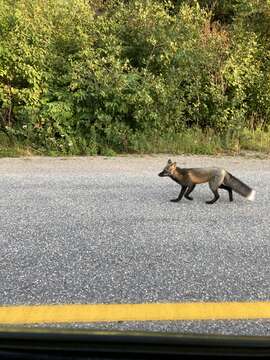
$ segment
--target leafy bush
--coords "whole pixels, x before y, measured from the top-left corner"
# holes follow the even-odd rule
[[[269,46],[267,39],[270,21],[270,6],[268,2],[237,0],[224,3],[216,2],[214,7],[209,1],[159,1],[151,0],[109,1],[105,2],[80,0],[0,0],[0,126],[6,133],[30,146],[45,152],[72,154],[83,153],[88,154],[139,151],[138,141],[149,138],[149,134],[166,138],[167,134],[188,134],[184,139],[189,139],[189,129],[194,128],[207,132],[240,134],[243,128],[266,128],[269,124],[270,97]]]

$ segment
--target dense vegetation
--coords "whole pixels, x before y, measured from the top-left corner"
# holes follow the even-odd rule
[[[195,0],[164,1],[144,0],[140,1],[32,0],[0,0],[0,136],[2,153],[5,146],[21,144],[29,149],[52,154],[108,154],[116,152],[155,152],[162,151],[210,153],[224,149],[239,151],[241,147],[269,150],[270,146],[268,131],[270,120],[270,0],[231,0],[225,1]]]

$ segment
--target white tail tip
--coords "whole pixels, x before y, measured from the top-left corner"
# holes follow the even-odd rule
[[[253,201],[255,200],[256,191],[254,190],[252,190],[250,194],[247,198],[248,200]]]

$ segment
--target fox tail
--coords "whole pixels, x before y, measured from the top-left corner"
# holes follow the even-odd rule
[[[224,184],[232,188],[232,190],[233,190],[242,196],[246,198],[251,201],[254,201],[255,199],[256,191],[253,189],[252,189],[247,185],[229,173],[227,173],[224,180]]]

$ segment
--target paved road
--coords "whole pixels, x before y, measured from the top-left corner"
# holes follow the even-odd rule
[[[180,166],[223,166],[257,190],[257,197],[254,204],[235,194],[234,203],[229,203],[227,193],[223,192],[220,201],[213,205],[207,205],[203,202],[213,197],[206,184],[195,189],[193,202],[186,200],[180,203],[172,203],[168,200],[178,195],[179,187],[169,179],[159,178],[157,174],[165,164],[167,157],[163,156],[141,157],[55,159],[51,158],[0,159],[0,244],[1,248],[0,269],[0,303],[10,305],[23,304],[181,302],[186,301],[261,301],[270,300],[270,231],[269,227],[270,201],[270,160],[236,158],[174,157]],[[120,329],[141,329],[224,334],[270,334],[270,321],[257,320],[253,321],[199,321],[68,325]]]

